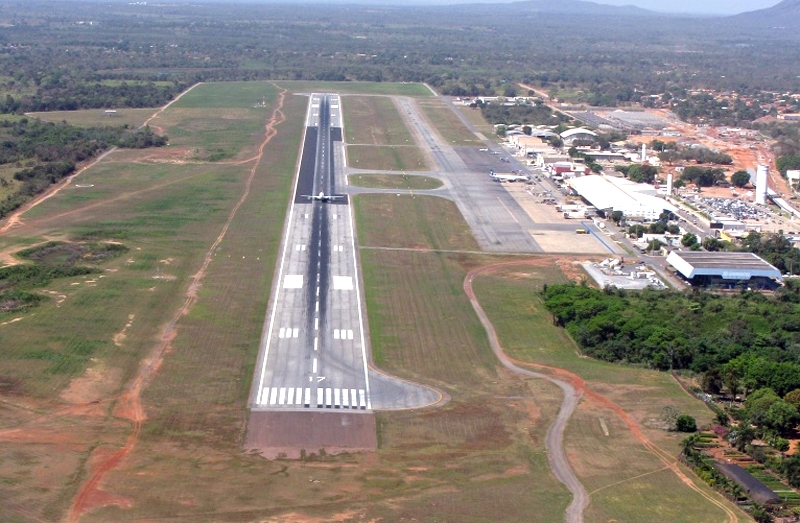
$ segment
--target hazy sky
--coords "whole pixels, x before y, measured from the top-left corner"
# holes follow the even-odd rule
[[[766,8],[777,4],[781,0],[655,0],[591,0],[597,3],[613,5],[632,5],[656,11],[669,12],[703,13],[726,14],[734,14]]]

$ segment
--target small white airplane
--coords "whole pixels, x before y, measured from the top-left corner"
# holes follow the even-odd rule
[[[499,182],[506,182],[529,181],[530,177],[526,175],[520,174],[496,174],[493,170],[490,171],[490,175],[494,181]]]
[[[325,192],[321,192],[317,195],[302,195],[310,200],[315,200],[325,202],[333,201],[344,198],[344,196],[338,195],[327,195],[323,193]]]

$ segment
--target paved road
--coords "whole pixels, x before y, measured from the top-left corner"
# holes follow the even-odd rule
[[[344,159],[340,98],[333,94],[311,94],[307,117],[302,156],[291,206],[285,227],[281,258],[265,325],[260,356],[251,395],[251,410],[308,410],[368,412],[374,409],[410,408],[431,404],[442,399],[436,391],[388,377],[370,368],[368,338],[364,323],[364,314],[353,220],[347,195],[337,193],[337,173],[341,175]],[[312,197],[321,193],[334,199],[324,201]]]

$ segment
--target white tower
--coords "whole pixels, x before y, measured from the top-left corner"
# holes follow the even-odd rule
[[[667,196],[671,196],[673,192],[673,174],[671,171],[667,176]]]
[[[756,180],[755,203],[761,205],[766,205],[766,199],[768,187],[769,166],[759,164],[757,169]]]
[[[642,144],[641,160],[642,162],[643,163],[647,161],[647,157],[646,152],[647,154],[647,148],[646,144]]]

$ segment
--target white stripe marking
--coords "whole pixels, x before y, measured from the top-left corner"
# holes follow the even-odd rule
[[[349,407],[350,404],[349,399],[349,393],[348,389],[342,389],[342,401],[343,407]]]
[[[279,331],[279,338],[284,338],[285,336],[285,328],[280,328]]]
[[[316,338],[314,340],[314,351],[318,351],[318,344],[319,340],[320,339]]]
[[[340,338],[340,333],[339,329],[334,329],[334,339],[338,339],[337,340]]]
[[[322,408],[324,396],[324,391],[322,388],[318,388],[317,391],[317,406]]]
[[[299,387],[296,388],[295,403],[296,405],[300,405],[302,402],[302,391],[303,389]]]
[[[351,404],[352,408],[356,408],[357,406],[357,396],[356,389],[350,389],[351,395]]]
[[[281,387],[279,391],[279,397],[278,402],[280,405],[284,405],[286,400],[286,389],[285,387]]]
[[[331,388],[326,388],[325,391],[326,406],[329,407],[331,406],[331,399],[332,392]]]
[[[315,318],[315,331],[318,330],[319,326],[319,318]]]
[[[348,340],[352,340],[354,339],[354,335],[353,330],[348,330],[347,333]]]
[[[293,338],[298,338],[299,334],[299,330],[298,328],[294,328],[293,331]]]
[[[304,404],[307,406],[310,406],[311,401],[310,400],[311,397],[310,388],[305,388]]]
[[[294,396],[295,390],[293,387],[289,387],[287,391],[288,392],[287,397],[286,404],[290,405],[294,403]]]
[[[339,408],[341,403],[340,400],[340,389],[336,388],[334,390],[334,404],[335,408]]]
[[[359,405],[362,409],[366,408],[365,393],[364,389],[359,389],[359,398],[360,402]]]
[[[276,387],[272,387],[270,391],[270,402],[269,400],[270,405],[274,405],[276,403],[278,390]]]
[[[317,358],[313,358],[312,369],[312,371],[315,375],[317,372],[317,367],[318,363]]]

